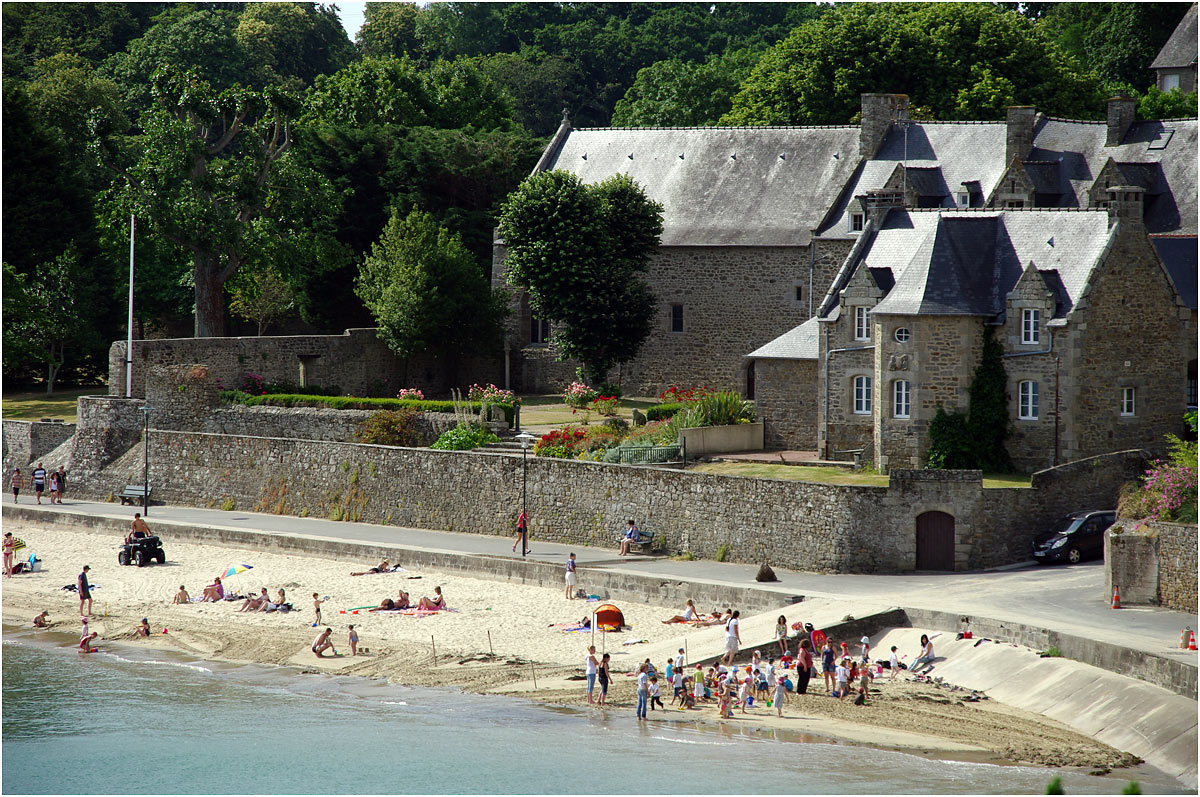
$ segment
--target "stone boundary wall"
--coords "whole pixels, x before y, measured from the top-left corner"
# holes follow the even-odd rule
[[[226,389],[237,389],[246,373],[260,374],[267,382],[301,384],[301,365],[304,364],[304,384],[323,387],[338,386],[344,394],[364,396],[379,381],[391,396],[404,387],[422,389],[429,397],[447,395],[451,388],[464,388],[473,383],[501,382],[504,374],[500,356],[453,358],[417,354],[406,363],[394,354],[379,337],[375,328],[355,328],[338,335],[263,336],[134,340],[132,397],[145,397],[147,371],[154,366],[207,365],[211,373]],[[109,354],[109,390],[112,395],[124,395],[126,340],[112,342]]]
[[[526,462],[531,538],[601,547],[613,546],[625,518],[632,517],[665,538],[668,549],[714,559],[723,546],[730,561],[771,564],[789,569],[838,572],[904,572],[915,568],[915,517],[925,511],[946,511],[956,516],[956,569],[977,569],[1028,560],[1031,539],[1041,527],[1030,518],[1051,521],[1070,509],[1112,502],[1117,483],[1100,490],[983,489],[977,474],[922,472],[906,479],[898,472],[890,488],[837,485],[724,476],[667,469],[536,458]],[[357,444],[157,430],[151,433],[150,458],[156,499],[193,506],[217,506],[472,533],[510,533],[521,497],[522,461],[518,454],[451,452]],[[103,474],[71,488],[78,494],[102,497],[123,486],[130,473],[141,473],[143,451],[137,446],[108,466]]]
[[[11,476],[13,469],[18,467],[25,468],[27,464],[36,461],[65,442],[75,433],[76,425],[56,421],[52,422],[5,420],[3,424],[3,476],[6,481]]]
[[[1114,584],[1119,587],[1122,603],[1159,605],[1176,610],[1196,614],[1197,607],[1197,525],[1148,520],[1120,520],[1105,533],[1106,600],[1111,596]]]

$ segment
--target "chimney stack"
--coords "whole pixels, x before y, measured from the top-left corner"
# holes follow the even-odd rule
[[[903,94],[861,94],[861,113],[859,155],[863,158],[873,158],[877,153],[893,122],[907,120],[909,100],[908,96]]]
[[[1131,224],[1135,230],[1144,227],[1143,215],[1144,195],[1145,191],[1141,186],[1122,186],[1113,186],[1107,189],[1108,195],[1107,206],[1110,228],[1114,222],[1120,221],[1127,230]]]
[[[1006,120],[1006,149],[1005,166],[1011,164],[1014,159],[1027,160],[1032,150],[1036,115],[1036,108],[1032,106],[1008,106]]]
[[[1137,100],[1125,94],[1121,94],[1107,99],[1107,134],[1105,146],[1116,146],[1120,144],[1128,130],[1134,122]]]

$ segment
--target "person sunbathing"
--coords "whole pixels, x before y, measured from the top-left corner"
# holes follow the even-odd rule
[[[214,579],[213,583],[203,588],[201,602],[216,602],[224,599],[224,589],[221,583],[221,579],[219,576]]]
[[[689,598],[685,604],[685,608],[682,615],[677,615],[667,620],[661,622],[665,624],[678,623],[688,623],[697,620],[697,613],[693,601]]]
[[[237,611],[239,612],[254,611],[264,611],[268,600],[267,588],[263,587],[260,596],[250,596],[245,599]]]
[[[367,574],[376,574],[388,572],[392,569],[388,560],[383,559],[378,566],[367,569],[369,570],[358,572],[351,572],[350,576],[359,576]]]
[[[185,604],[189,603],[191,599],[184,586],[185,585],[180,585],[179,592],[174,597],[172,603],[175,604]]]
[[[280,588],[278,591],[278,596],[275,602],[267,601],[260,611],[269,612],[279,610],[290,611],[291,606],[286,600],[284,589]]]
[[[383,599],[380,606],[369,609],[370,612],[398,610],[410,608],[410,601],[408,593],[401,589],[396,599],[388,598]]]
[[[435,598],[423,597],[419,600],[418,608],[423,610],[436,611],[446,608],[444,596],[439,585],[434,588]]]

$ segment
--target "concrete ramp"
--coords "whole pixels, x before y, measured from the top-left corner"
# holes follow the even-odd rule
[[[955,639],[953,634],[944,632],[933,640],[937,658],[931,675],[943,677],[949,683],[985,692],[999,702],[1046,716],[1113,747],[1136,755],[1192,788],[1197,787],[1197,702],[1166,689],[1061,657],[1040,658],[1037,651],[1008,643]],[[891,629],[877,639],[875,650],[879,658],[895,644],[910,663],[918,655],[920,634],[932,632],[917,628]]]

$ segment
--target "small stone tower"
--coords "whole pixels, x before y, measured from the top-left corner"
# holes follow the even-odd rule
[[[1032,106],[1008,106],[1006,117],[1006,145],[1005,166],[1010,165],[1014,159],[1027,160],[1033,148],[1034,130],[1036,115],[1036,108]]]
[[[909,97],[903,94],[861,94],[861,119],[859,149],[859,155],[863,158],[870,158],[876,155],[892,123],[908,119]]]
[[[1121,143],[1126,133],[1134,122],[1137,100],[1124,94],[1112,97],[1107,100],[1107,133],[1105,146],[1116,146]]]

